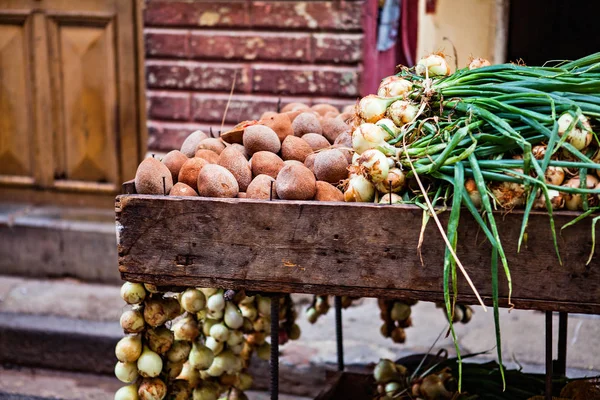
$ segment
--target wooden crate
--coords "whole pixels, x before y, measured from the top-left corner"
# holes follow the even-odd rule
[[[418,208],[405,205],[383,205],[360,203],[325,203],[305,201],[264,201],[244,199],[191,198],[129,194],[117,197],[116,204],[119,268],[123,279],[165,286],[221,287],[271,292],[306,293],[368,297],[408,298],[439,302],[443,299],[442,280],[443,241],[432,220],[426,227],[421,251],[423,265],[417,250],[423,212]],[[559,264],[552,242],[548,216],[545,212],[533,212],[530,218],[527,246],[517,255],[516,246],[523,215],[519,210],[496,218],[511,270],[513,285],[513,302],[516,308],[589,313],[600,313],[600,271],[597,259],[585,266],[591,247],[591,223],[588,219],[564,230],[558,239],[563,263]],[[460,224],[458,254],[485,302],[491,305],[490,245],[470,215],[465,210]],[[476,299],[461,275],[459,281],[459,302],[474,303]],[[576,213],[562,212],[555,215],[556,226],[560,227],[574,218]],[[507,306],[507,285],[502,269],[500,275],[501,306]],[[440,217],[444,224],[449,213],[442,213]]]

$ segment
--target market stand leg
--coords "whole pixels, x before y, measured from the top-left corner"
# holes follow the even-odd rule
[[[552,351],[552,341],[553,337],[552,324],[552,319],[553,313],[547,310],[546,315],[546,380],[545,399],[548,400],[552,400],[552,382],[554,377],[566,376],[567,333],[568,323],[568,313],[564,312],[559,312],[559,326],[558,349],[558,356],[557,360],[553,360]]]
[[[279,300],[280,296],[274,293],[271,297],[271,343],[270,366],[270,400],[278,400],[278,390],[279,368]]]
[[[340,296],[335,296],[335,319],[336,333],[337,355],[338,371],[343,372],[345,367],[344,362],[343,336],[342,323],[342,300]]]

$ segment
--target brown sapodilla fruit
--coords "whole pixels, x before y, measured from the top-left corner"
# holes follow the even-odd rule
[[[356,116],[355,112],[348,113],[344,112],[336,117],[338,119],[342,121],[348,125],[349,126],[351,126],[356,117]]]
[[[178,181],[187,184],[195,190],[197,190],[197,182],[198,176],[200,172],[205,166],[210,164],[206,160],[201,158],[194,157],[189,159],[183,164],[179,172]]]
[[[344,201],[344,194],[338,189],[329,183],[322,181],[316,181],[316,193],[314,199],[318,201]]]
[[[334,141],[334,145],[338,145],[352,149],[352,136],[349,132],[347,133],[343,133],[338,136]]]
[[[198,149],[195,154],[195,157],[205,159],[208,163],[213,164],[217,164],[220,155],[211,150],[205,149]]]
[[[171,152],[167,153],[163,159],[162,158],[162,163],[170,170],[174,184],[177,181],[178,174],[181,167],[188,159],[188,157],[180,151],[176,150],[172,150]]]
[[[173,185],[173,181],[171,172],[166,165],[154,158],[145,158],[140,164],[137,169],[134,181],[137,194],[148,194],[163,195],[169,192]],[[163,184],[163,177],[164,179],[164,187]]]
[[[334,118],[324,118],[321,120],[321,124],[323,131],[323,135],[330,143],[334,143],[338,136],[343,133],[350,132],[350,128],[345,122],[340,119]]]
[[[340,113],[338,109],[335,107],[329,104],[319,103],[321,104],[316,104],[311,107],[311,109],[315,111],[321,115],[321,116],[325,116],[326,114],[330,112],[335,113],[336,116]]]
[[[242,144],[236,143],[234,143],[229,146],[237,150],[241,153],[243,154],[246,159],[249,159],[249,157],[244,146]]]
[[[239,186],[233,174],[224,167],[214,164],[207,164],[199,173],[197,183],[199,196],[206,197],[233,198],[237,196],[239,192]]]
[[[285,138],[282,144],[281,153],[283,160],[296,160],[303,163],[307,156],[313,152],[313,150],[309,144],[301,138],[294,136],[289,136]]]
[[[287,114],[281,113],[260,120],[259,124],[267,126],[273,130],[277,135],[281,143],[287,136],[294,135],[294,131],[292,127],[292,122]]]
[[[260,120],[272,117],[272,116],[277,115],[277,112],[273,111],[266,111],[260,116]]]
[[[252,172],[248,162],[242,153],[241,153],[236,149],[231,146],[227,148],[220,154],[218,164],[224,167],[232,173],[238,183],[239,189],[240,191],[245,192],[252,179]]]
[[[269,175],[275,179],[277,175],[281,169],[284,165],[284,161],[277,155],[273,153],[266,151],[260,151],[253,155],[250,161],[252,173],[254,177],[263,174]]]
[[[347,113],[354,114],[356,110],[356,104],[351,104],[346,106],[342,109],[342,113]]]
[[[222,140],[217,138],[209,138],[202,140],[198,145],[195,151],[202,149],[210,150],[214,152],[219,155],[225,148],[226,147]]]
[[[314,173],[314,161],[318,153],[313,153],[309,155],[308,155],[304,162],[305,167],[306,167]]]
[[[200,130],[198,130],[191,133],[184,141],[182,145],[180,151],[188,157],[194,157],[196,149],[199,143],[203,140],[209,138],[206,134]]]
[[[273,177],[263,174],[262,174],[255,177],[252,181],[248,187],[246,194],[247,198],[258,199],[270,199],[269,193],[272,186],[272,199],[278,199],[277,194],[275,188],[275,180]],[[270,183],[273,182],[273,184]]]
[[[269,151],[273,153],[279,152],[281,145],[279,138],[275,132],[269,127],[262,125],[255,125],[245,128],[243,139],[243,144],[248,154],[252,155],[257,152],[262,151]]]
[[[278,197],[285,200],[309,200],[313,198],[316,192],[316,180],[314,174],[307,168],[303,166],[293,165],[287,165],[282,168],[277,177],[275,185]]]
[[[296,160],[285,160],[284,162],[284,166],[287,165],[297,165],[304,166],[304,163],[301,162]]]
[[[319,180],[331,183],[337,183],[342,180],[347,178],[348,174],[347,168],[349,164],[344,154],[340,151],[336,149],[332,149],[319,152],[315,158],[313,167],[314,173],[318,180]]]
[[[302,136],[302,140],[306,141],[311,147],[314,151],[329,147],[330,146],[330,142],[322,135],[314,133],[309,133]]]
[[[182,182],[178,182],[172,187],[170,193],[169,191],[169,195],[174,196],[198,196],[197,192],[194,189],[188,185]]]
[[[322,134],[322,129],[318,117],[312,112],[303,112],[294,119],[292,125],[294,131],[294,135],[300,137],[307,133],[315,133]]]
[[[342,145],[337,144],[339,145],[333,145],[332,148],[336,149],[344,154],[348,163],[348,164],[352,164],[353,151],[352,149]]]
[[[309,109],[309,106],[303,103],[297,102],[291,102],[293,103],[289,103],[282,108],[280,112],[286,112],[302,110]]]

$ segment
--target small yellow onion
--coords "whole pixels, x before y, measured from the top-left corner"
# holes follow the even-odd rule
[[[427,375],[423,380],[420,386],[420,392],[421,396],[427,399],[448,399],[448,400],[452,398],[452,394],[446,389],[442,380],[438,375]]]
[[[229,346],[229,348],[232,352],[232,353],[236,355],[240,355],[242,352],[244,347],[243,344],[237,344],[239,345]]]
[[[220,291],[210,296],[207,301],[207,305],[206,305],[210,313],[216,313],[220,311],[223,311],[225,307],[225,302],[224,297],[222,291]]]
[[[506,209],[513,209],[516,207],[520,207],[524,205],[526,200],[526,195],[524,187],[522,184],[511,182],[494,182],[490,187],[492,194],[500,206]]]
[[[401,191],[405,184],[405,176],[403,172],[398,168],[390,168],[386,179],[380,182],[376,183],[375,188],[381,193],[397,193]]]
[[[465,188],[471,200],[476,208],[480,208],[482,203],[482,200],[480,192],[478,190],[477,185],[473,178],[468,178],[465,182]]]
[[[569,131],[566,141],[573,145],[578,150],[583,150],[589,146],[592,140],[592,130],[588,120],[584,115],[580,115],[578,120],[575,124],[571,131]],[[574,120],[574,116],[569,113],[563,113],[558,120],[558,134],[562,137],[568,130]]]
[[[540,160],[544,158],[547,148],[547,146],[545,145],[537,145],[532,148],[532,153],[535,159]]]
[[[210,336],[210,330],[212,327],[214,325],[218,323],[219,323],[219,321],[211,319],[206,319],[203,324],[202,327],[202,331],[205,336]]]
[[[170,384],[169,391],[169,400],[189,400],[192,395],[192,388],[190,388],[187,382],[182,380],[178,380],[180,381],[175,381]]]
[[[319,316],[320,316],[319,312],[313,307],[310,307],[306,312],[306,317],[309,323],[313,324],[317,321]]]
[[[288,335],[289,339],[292,340],[297,340],[299,339],[301,335],[301,331],[300,327],[296,324],[293,324]]]
[[[257,348],[257,354],[260,359],[267,361],[271,358],[270,357],[271,348],[270,344],[265,342]]]
[[[268,318],[264,317],[259,317],[254,321],[253,326],[254,330],[258,332],[266,332],[269,330],[270,326],[270,321]]]
[[[125,282],[122,286],[120,292],[121,296],[126,303],[131,304],[138,304],[142,302],[145,298],[146,292],[143,285],[139,283]]]
[[[450,68],[444,56],[437,54],[432,54],[422,58],[417,64],[415,70],[418,75],[423,76],[433,77],[440,76],[445,76],[450,75]]]
[[[385,359],[380,359],[380,360],[375,367],[373,373],[376,382],[379,383],[384,384],[396,379],[399,375],[395,364],[391,360]]]
[[[114,371],[116,377],[122,382],[127,383],[131,383],[135,381],[138,376],[137,364],[132,362],[124,363],[120,361],[116,363]]]
[[[140,376],[152,378],[158,376],[162,370],[163,364],[161,357],[156,353],[151,350],[146,346],[144,346],[144,349],[137,361],[137,365]]]
[[[205,308],[206,303],[206,299],[203,293],[195,288],[190,288],[185,290],[181,296],[180,303],[184,310],[191,313],[196,313],[200,311]]]
[[[583,209],[583,194],[578,194],[564,193],[565,205],[568,210],[576,211]],[[585,188],[589,189],[593,189],[597,186],[599,182],[597,178],[593,175],[586,175],[586,183]],[[574,188],[580,188],[580,179],[577,177],[575,177],[566,182],[563,186]],[[588,198],[588,202],[592,205],[596,204],[596,199],[590,195]]]
[[[212,350],[213,354],[217,355],[222,351],[224,347],[224,343],[223,342],[219,342],[216,340],[211,336],[210,336],[206,338],[205,342],[205,346]]]
[[[375,193],[375,189],[372,183],[368,181],[365,177],[361,175],[357,175],[353,174],[350,178],[346,189],[344,193],[344,197],[346,202],[369,202],[373,200]]]
[[[251,375],[243,372],[239,374],[239,379],[236,385],[235,386],[240,390],[244,391],[248,390],[252,387],[253,381]]]
[[[565,177],[565,172],[563,168],[556,166],[549,166],[545,173],[545,178],[546,182],[550,184],[559,186],[560,184],[561,186],[564,181]]]
[[[549,189],[548,192],[550,198],[550,202],[553,210],[561,209],[565,207],[565,202],[564,193],[557,191],[558,190]],[[542,192],[539,197],[535,201],[534,208],[539,209],[547,209],[545,194]]]
[[[192,315],[187,315],[179,320],[173,325],[172,329],[174,333],[175,340],[182,340],[193,341],[197,338],[200,333],[197,322]]]
[[[153,284],[144,283],[143,285],[147,292],[152,293],[159,293],[159,290],[157,286]]]
[[[212,350],[203,344],[194,342],[191,349],[189,356],[189,361],[192,367],[199,370],[205,370],[209,368],[213,361],[214,357]]]
[[[390,76],[383,79],[378,89],[377,94],[380,97],[396,97],[403,96],[409,93],[412,89],[412,83],[407,80],[397,76]]]
[[[180,305],[176,299],[168,298],[152,298],[146,300],[144,304],[144,318],[147,324],[153,327],[161,326],[169,320],[177,316],[180,309]]]
[[[214,294],[218,292],[219,289],[215,288],[197,288],[201,291],[202,291],[206,298],[208,298]]]
[[[387,109],[391,103],[396,99],[394,98],[385,98],[374,95],[367,95],[361,99],[358,105],[358,114],[361,119],[368,123],[374,123],[378,121],[384,117]]]
[[[125,333],[139,333],[144,329],[145,323],[142,313],[138,310],[127,310],[121,315],[120,320],[120,324],[123,329]]]
[[[146,333],[146,337],[149,348],[153,351],[159,354],[164,354],[170,349],[174,342],[174,333],[165,327],[163,326],[153,329],[149,329]]]
[[[391,119],[397,126],[401,127],[408,123],[412,121],[416,118],[418,111],[418,107],[411,103],[407,101],[403,100],[398,100],[391,104],[387,111],[387,117]]]
[[[385,193],[381,198],[379,202],[379,204],[402,204],[403,202],[402,197],[399,195],[395,193]]]
[[[411,307],[408,305],[402,302],[394,302],[390,315],[391,319],[395,321],[403,321],[409,318],[411,314]]]
[[[270,297],[262,296],[257,296],[257,308],[260,315],[265,316],[270,316],[271,312],[271,299]]]
[[[118,360],[122,362],[133,362],[137,361],[140,356],[142,352],[142,346],[141,335],[137,335],[133,336],[127,336],[121,339],[117,344],[115,348],[115,354]]]
[[[185,362],[184,360],[176,362],[171,362],[167,361],[163,372],[168,376],[169,380],[173,380],[177,378],[183,370],[183,366]]]
[[[138,387],[134,384],[122,387],[116,391],[115,395],[114,400],[139,400],[138,391]]]
[[[389,136],[386,131],[376,124],[364,123],[355,129],[352,135],[352,142],[353,148],[356,153],[361,154],[365,151],[386,145],[385,139]]]
[[[242,327],[243,323],[243,317],[244,317],[238,307],[232,302],[227,302],[226,307],[224,313],[224,321],[227,326],[232,329],[238,329]]]
[[[385,385],[385,391],[386,395],[392,397],[403,388],[401,386],[398,382],[390,382]]]
[[[239,308],[242,314],[242,316],[252,321],[253,321],[257,318],[258,314],[258,312],[256,308],[253,304],[249,303],[251,304],[241,304],[240,303]]]
[[[243,296],[243,297],[239,302],[239,304],[244,304],[246,305],[251,304],[254,302],[255,298],[255,296]]]
[[[191,350],[191,346],[190,342],[186,341],[179,340],[174,342],[174,343],[168,351],[166,355],[168,360],[171,362],[178,362],[187,359]]]
[[[228,346],[234,346],[242,344],[244,340],[244,337],[242,332],[238,330],[233,330],[232,332],[231,330],[229,337],[227,341]]]
[[[191,366],[190,362],[186,361],[184,364],[181,372],[176,379],[181,380],[187,381],[190,387],[196,387],[201,379],[199,371]]]
[[[160,400],[164,399],[167,393],[167,386],[161,379],[157,378],[151,379],[144,379],[139,386],[138,393],[140,400]]]
[[[389,171],[389,165],[386,156],[378,150],[374,149],[370,149],[362,153],[361,157],[358,160],[358,164],[360,168],[360,171],[364,177],[374,184],[387,180]]]
[[[471,70],[489,66],[491,66],[491,62],[486,59],[482,58],[475,58],[470,61],[470,62],[468,66],[469,70]]]
[[[222,323],[218,323],[213,325],[210,329],[210,336],[219,342],[226,342],[229,337],[230,332],[228,328]]]
[[[215,386],[211,385],[204,384],[199,388],[193,389],[193,400],[217,400],[219,394],[218,390]]]

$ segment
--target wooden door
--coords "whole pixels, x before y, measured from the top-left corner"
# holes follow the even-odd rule
[[[113,207],[114,196],[119,190],[121,182],[133,178],[136,168],[146,151],[141,5],[141,0],[0,0],[0,200]]]

